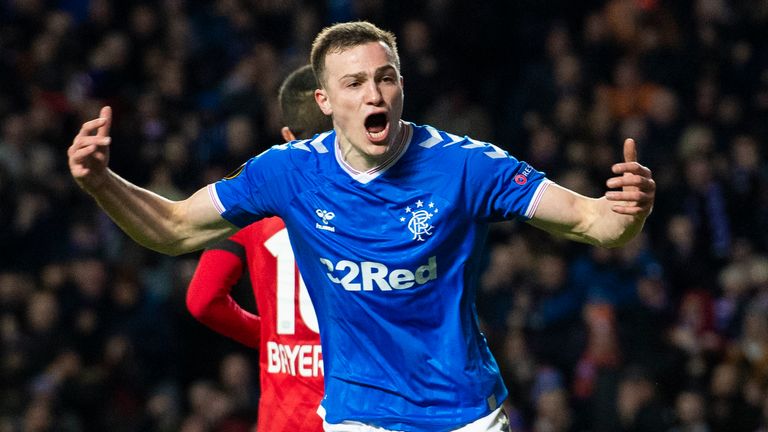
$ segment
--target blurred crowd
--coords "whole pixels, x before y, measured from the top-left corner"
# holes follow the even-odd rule
[[[132,244],[70,180],[65,152],[80,125],[106,103],[114,108],[111,165],[118,174],[170,198],[180,198],[227,173],[252,155],[280,142],[277,86],[291,70],[307,62],[312,39],[325,24],[364,18],[397,33],[405,83],[405,119],[494,143],[545,172],[556,181],[585,195],[600,196],[625,137],[637,139],[641,162],[652,169],[658,186],[657,203],[643,234],[625,249],[606,250],[560,241],[518,222],[494,225],[478,297],[479,317],[511,392],[507,404],[514,432],[669,432],[768,431],[768,160],[764,143],[768,137],[768,0],[677,0],[535,1],[403,0],[178,0],[119,2],[107,0],[7,0],[0,3],[0,403],[0,432],[13,431],[251,431],[257,415],[258,379],[257,354],[208,331],[186,312],[183,298],[198,255],[167,258]],[[255,308],[247,284],[233,293],[246,308]]]

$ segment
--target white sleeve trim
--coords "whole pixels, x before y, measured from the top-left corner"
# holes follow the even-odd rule
[[[548,179],[544,179],[539,185],[534,193],[532,198],[524,214],[527,219],[531,219],[534,215],[540,202],[543,195],[546,190],[553,182]]]
[[[214,206],[219,214],[223,214],[227,210],[223,204],[220,199],[216,189],[215,184],[208,184],[207,188],[209,196]]]

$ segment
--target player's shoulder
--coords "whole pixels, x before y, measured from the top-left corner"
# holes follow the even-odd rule
[[[295,169],[304,170],[310,170],[326,155],[333,155],[333,144],[335,137],[333,130],[316,135],[312,138],[303,140],[297,140],[273,146],[258,155],[253,157],[231,174],[224,178],[228,180],[238,176],[244,171],[250,177],[267,180],[282,177],[285,173]]]
[[[506,151],[491,143],[472,138],[466,135],[462,136],[441,130],[429,125],[420,125],[412,124],[413,132],[411,145],[419,151],[425,156],[432,156],[441,158],[441,160],[456,160],[460,161],[476,157],[480,157],[492,159],[507,159],[512,157]]]
[[[298,158],[301,159],[325,155],[332,154],[335,137],[335,132],[331,130],[314,135],[312,138],[301,140],[296,140],[274,146],[268,150],[265,154],[276,155],[281,154],[285,154],[294,159]]]

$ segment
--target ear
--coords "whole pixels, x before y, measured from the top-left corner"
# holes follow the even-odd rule
[[[296,138],[293,132],[286,126],[285,126],[281,128],[281,134],[286,143],[287,142],[288,142],[296,140]]]
[[[322,112],[326,115],[332,115],[332,110],[330,102],[324,89],[316,89],[314,95],[316,101]]]

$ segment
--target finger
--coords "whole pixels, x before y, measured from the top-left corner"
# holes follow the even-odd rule
[[[612,211],[616,213],[627,215],[638,215],[650,212],[648,207],[632,206],[623,206],[617,205],[612,207]]]
[[[89,146],[96,146],[103,147],[108,146],[111,142],[111,137],[101,137],[89,135],[85,136],[81,136],[75,139],[72,144],[68,150],[69,152],[73,152],[81,148]]]
[[[93,156],[97,151],[98,147],[94,145],[87,145],[72,151],[70,158],[73,163],[79,164],[84,162]]]
[[[100,117],[100,118],[95,119],[85,122],[82,126],[77,136],[82,136],[91,135],[94,130],[104,125],[108,119]]]
[[[642,165],[636,162],[624,162],[620,163],[617,163],[612,166],[612,172],[616,174],[632,173],[646,177],[651,177],[651,171],[649,168]]]
[[[78,151],[89,144],[85,143],[82,139],[75,139],[72,144],[68,149],[67,154],[71,157]]]
[[[104,124],[98,128],[97,132],[97,136],[108,137],[111,125],[112,117],[112,110],[110,106],[103,106],[100,112],[100,118],[106,119],[105,120]]]
[[[649,177],[648,177],[626,173],[620,177],[612,177],[606,181],[606,186],[611,189],[614,189],[629,186],[639,187],[645,190],[650,190],[655,188],[655,182]]]
[[[639,203],[646,202],[650,201],[649,195],[643,192],[635,190],[630,191],[614,192],[607,192],[605,196],[607,200],[612,201],[632,202]]]
[[[637,162],[637,153],[636,144],[634,140],[628,137],[624,142],[623,153],[625,162]]]

